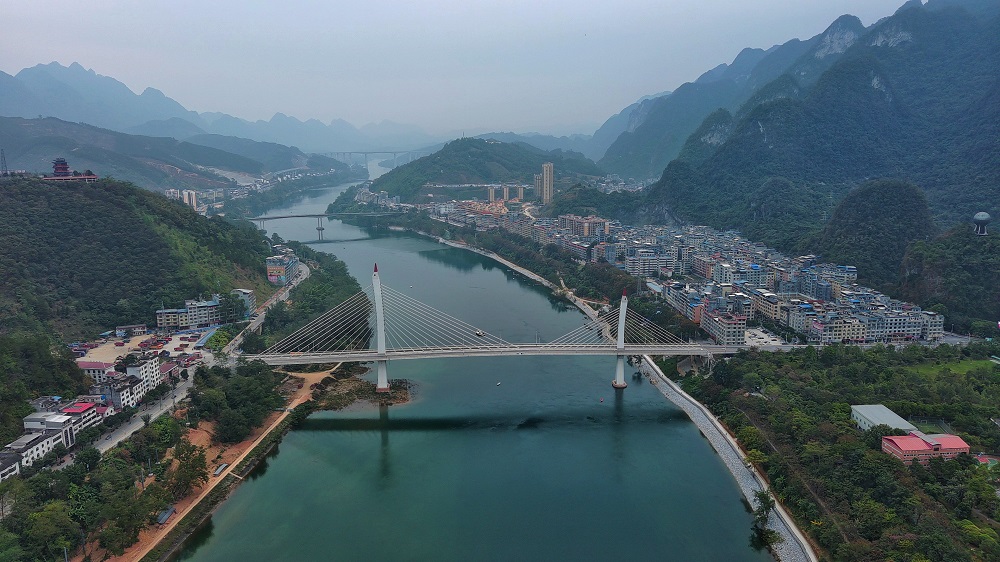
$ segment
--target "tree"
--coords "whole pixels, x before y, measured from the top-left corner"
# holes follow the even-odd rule
[[[171,477],[170,490],[175,498],[183,497],[195,486],[207,482],[209,473],[207,465],[207,461],[204,448],[194,445],[184,438],[174,447],[174,458],[178,461],[178,465]]]
[[[24,552],[19,543],[17,535],[4,529],[0,529],[0,562],[19,562],[24,559]]]
[[[751,449],[747,452],[746,456],[746,460],[754,465],[761,465],[766,462],[767,462],[768,458],[766,454],[761,451],[757,449]]]
[[[754,492],[754,499],[757,505],[753,512],[754,516],[754,527],[766,527],[769,516],[776,504],[774,498],[769,490],[758,490]]]
[[[28,520],[28,526],[25,539],[36,556],[51,559],[62,554],[63,548],[72,549],[77,545],[80,537],[80,526],[72,519],[66,502],[59,500],[48,502],[41,510],[29,515]]]
[[[77,464],[81,464],[86,467],[88,471],[95,470],[101,459],[101,453],[96,448],[87,446],[81,449],[76,453],[74,462]]]
[[[235,443],[241,441],[249,435],[251,427],[245,416],[233,409],[225,409],[219,417],[217,427],[216,425],[215,439],[220,442],[227,443]]]
[[[148,427],[150,423],[151,417],[150,413],[145,413],[141,415],[142,422],[143,420],[144,427]]]

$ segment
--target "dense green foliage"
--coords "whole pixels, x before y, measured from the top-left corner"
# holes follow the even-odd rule
[[[182,440],[182,428],[178,420],[164,415],[138,431],[103,457],[96,449],[88,447],[79,450],[72,465],[57,471],[28,469],[21,478],[13,478],[0,483],[0,503],[4,504],[0,532],[0,561],[61,560],[64,546],[71,554],[80,544],[97,540],[112,555],[120,555],[137,540],[140,530],[152,522],[153,516],[192,485],[206,480],[208,475],[204,450]],[[163,462],[172,446],[177,463],[171,468],[172,461]]]
[[[440,151],[396,168],[377,179],[372,186],[371,191],[386,191],[391,195],[399,195],[404,201],[422,201],[430,199],[440,199],[447,200],[453,198],[450,193],[423,189],[424,184],[430,183],[450,185],[476,183],[520,182],[532,185],[534,174],[541,173],[541,165],[546,162],[553,162],[556,178],[592,176],[602,176],[603,172],[591,161],[576,153],[560,151],[545,152],[522,143],[512,144],[486,139],[464,138],[447,143]]]
[[[93,335],[118,325],[155,322],[154,311],[162,306],[180,306],[184,300],[219,292],[226,293],[237,287],[254,289],[261,300],[272,292],[264,274],[264,259],[269,253],[268,245],[250,223],[235,225],[220,218],[205,219],[181,204],[125,183],[108,180],[90,184],[71,182],[55,184],[36,180],[22,180],[0,184],[0,244],[5,249],[0,256],[0,270],[8,273],[6,282],[0,285],[0,331],[51,330],[67,338]]]
[[[253,429],[262,423],[270,411],[283,405],[285,400],[275,390],[282,377],[262,362],[254,362],[249,364],[240,365],[234,370],[216,366],[209,368],[201,366],[195,371],[195,386],[190,395],[191,405],[188,416],[195,420],[206,420],[216,422],[213,438],[218,442],[233,443],[241,441],[247,437]]]
[[[913,241],[929,239],[935,231],[923,191],[913,185],[898,181],[875,181],[866,184],[849,194],[836,208],[832,217],[811,247],[828,262],[855,265],[859,271],[859,279],[873,287],[885,290],[898,282],[900,265],[908,247]]]
[[[71,354],[67,348],[54,342],[45,334],[11,334],[0,336],[0,443],[9,443],[22,433],[22,418],[34,411],[27,401],[39,395],[56,395],[72,397],[85,391],[87,382],[83,373],[77,366]]]
[[[306,166],[309,158],[297,148],[274,143],[253,141],[248,139],[214,134],[202,134],[186,138],[185,142],[201,146],[210,147],[246,158],[260,163],[263,171],[275,172]],[[341,165],[346,168],[345,164]]]
[[[955,323],[964,331],[971,330],[982,336],[1000,338],[997,323],[1000,318],[1000,236],[995,228],[986,236],[977,236],[970,225],[961,225],[930,241],[914,243],[903,259],[901,296],[923,304],[946,315],[949,323]]]
[[[850,404],[883,403],[901,416],[943,419],[976,450],[1000,451],[1000,429],[990,419],[1000,417],[1000,368],[986,360],[969,364],[969,360],[1000,353],[1000,345],[974,344],[965,348],[912,346],[896,349],[879,346],[869,350],[838,345],[817,349],[812,347],[788,353],[745,352],[716,366],[710,378],[688,377],[681,382],[685,389],[719,415],[755,459],[761,460],[775,491],[805,530],[836,560],[918,560],[951,561],[1000,558],[995,529],[1000,528],[1000,502],[994,489],[999,473],[982,467],[969,456],[946,462],[936,460],[928,467],[908,467],[878,449],[885,428],[872,428],[873,435],[862,434],[850,420]]]

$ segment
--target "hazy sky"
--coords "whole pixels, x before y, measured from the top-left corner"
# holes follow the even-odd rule
[[[675,88],[722,62],[730,62],[744,46],[766,48],[793,38],[808,38],[823,31],[839,14],[856,14],[866,26],[894,11],[904,0],[498,0],[338,1],[122,0],[4,1],[0,53],[0,70],[13,74],[26,66],[57,61],[65,65],[75,62],[121,81],[137,92],[153,86],[194,111],[223,111],[247,119],[267,119],[277,111],[300,118],[344,119],[357,126],[384,120],[415,124],[431,132],[510,130],[518,132],[591,133],[601,122],[642,96]]]

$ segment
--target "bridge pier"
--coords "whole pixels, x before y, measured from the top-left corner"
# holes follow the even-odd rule
[[[626,355],[624,352],[624,347],[625,343],[624,338],[627,309],[628,302],[625,290],[623,290],[619,312],[619,316],[617,338],[617,360],[616,364],[615,377],[611,385],[617,389],[623,389],[627,387],[624,376],[624,366]]]
[[[317,217],[317,226],[316,228],[319,242],[324,240],[323,235],[325,228],[322,223],[323,217]]]
[[[386,348],[385,325],[384,311],[380,279],[376,263],[374,267],[373,278],[373,292],[376,321],[376,344],[378,357],[382,358],[376,361],[377,367],[377,375],[376,392],[383,393],[391,392],[387,376],[387,371]]]

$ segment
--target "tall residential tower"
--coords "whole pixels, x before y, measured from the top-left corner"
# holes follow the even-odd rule
[[[542,187],[541,196],[542,204],[546,205],[552,202],[554,191],[554,166],[552,162],[547,162],[542,165]]]

